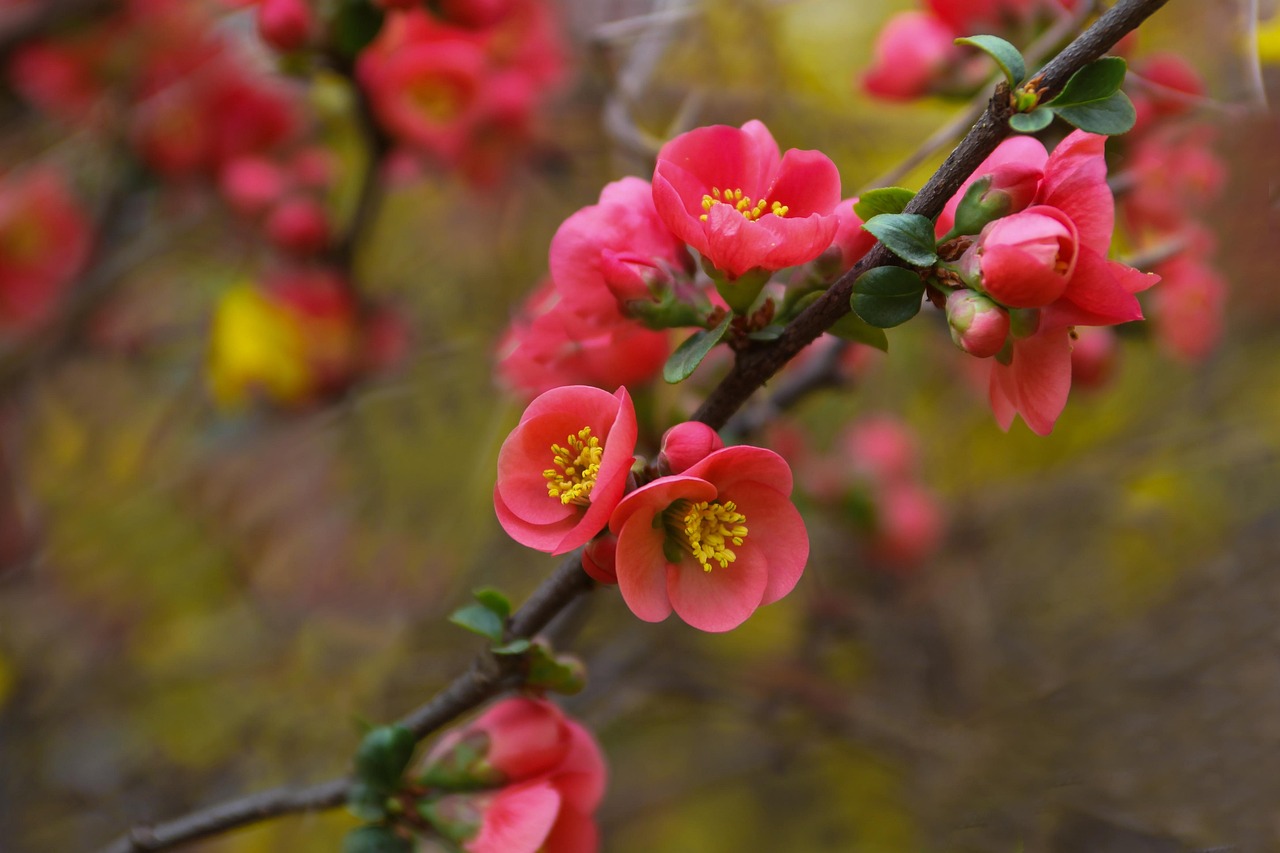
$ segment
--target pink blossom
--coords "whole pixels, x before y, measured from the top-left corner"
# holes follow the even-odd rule
[[[263,213],[280,198],[286,188],[286,179],[280,167],[272,161],[264,157],[249,156],[234,159],[223,168],[219,180],[219,188],[230,206],[242,215],[255,216]]]
[[[663,436],[658,461],[660,468],[667,474],[679,474],[724,447],[724,442],[716,431],[705,424],[695,421],[691,421],[675,425],[667,430]]]
[[[597,204],[582,208],[563,222],[552,239],[549,254],[550,271],[558,292],[576,309],[594,314],[622,313],[629,302],[653,299],[650,285],[655,281],[670,282],[672,271],[688,278],[692,272],[691,259],[683,243],[663,223],[654,206],[651,184],[639,178],[629,177],[604,186]]]
[[[952,28],[958,36],[981,32],[1008,33],[1011,25],[1033,22],[1039,17],[1048,16],[1076,6],[1080,0],[927,0],[927,4],[935,14]]]
[[[1159,120],[1186,114],[1193,109],[1196,100],[1204,96],[1206,91],[1205,83],[1199,72],[1181,55],[1169,53],[1154,53],[1132,64],[1130,78],[1135,84],[1127,87],[1137,115],[1134,127],[1130,132],[1130,137],[1143,133]]]
[[[1183,253],[1157,267],[1162,279],[1161,286],[1150,294],[1155,336],[1164,350],[1180,361],[1193,362],[1204,360],[1220,342],[1223,332],[1226,296],[1226,282],[1216,271],[1193,254]]]
[[[582,556],[582,565],[585,572],[597,582],[612,585],[617,585],[616,562],[617,537],[607,533],[594,539],[585,546]]]
[[[1009,308],[1029,308],[1046,306],[1063,296],[1074,272],[1078,247],[1075,225],[1067,216],[1056,208],[1041,205],[995,220],[984,227],[976,243],[969,251],[980,275],[982,289],[995,301]]]
[[[610,517],[610,530],[618,536],[616,567],[620,591],[629,608],[643,621],[662,621],[674,610],[685,622],[698,629],[717,632],[730,630],[745,621],[759,606],[779,600],[794,588],[807,561],[809,546],[804,522],[789,498],[792,485],[791,471],[784,460],[773,451],[738,445],[714,452],[682,473],[655,480],[625,497]]]
[[[899,419],[888,415],[864,418],[850,427],[841,438],[840,449],[850,468],[857,476],[879,483],[905,481],[917,476],[918,442],[912,430]]]
[[[856,197],[840,201],[835,208],[838,225],[831,246],[822,258],[838,253],[839,260],[835,270],[839,273],[847,272],[877,243],[876,237],[862,227],[864,222],[853,209],[860,199]]]
[[[880,32],[874,45],[872,64],[862,78],[863,87],[869,94],[890,100],[910,100],[929,94],[939,80],[962,59],[963,52],[954,42],[956,35],[952,28],[935,16],[924,12],[910,11],[894,15]]]
[[[625,491],[638,435],[635,411],[625,387],[613,394],[588,386],[568,386],[552,389],[534,399],[500,449],[494,499],[498,519],[506,532],[522,545],[559,555],[586,543],[604,528]]]
[[[310,37],[313,24],[313,15],[307,0],[261,0],[259,7],[257,20],[259,32],[264,41],[279,51],[288,52],[295,51],[305,46]]]
[[[622,316],[612,302],[601,312],[592,314],[588,305],[574,306],[567,304],[552,282],[547,279],[528,299],[497,346],[497,373],[503,385],[527,397],[567,384],[588,384],[600,387],[632,386],[647,383],[658,374],[672,350],[666,332],[652,331]]]
[[[301,255],[319,254],[329,245],[331,231],[325,211],[319,200],[304,196],[296,196],[281,202],[270,214],[265,223],[267,237],[279,248]]]
[[[1115,331],[1108,327],[1095,327],[1084,326],[1076,328],[1071,355],[1072,387],[1098,388],[1106,385],[1114,375],[1119,357],[1119,343]]]
[[[943,531],[943,517],[936,498],[928,491],[913,483],[902,482],[889,485],[878,497],[875,504],[875,527],[868,547],[869,557],[900,571],[914,568],[938,549]]]
[[[1133,185],[1122,197],[1121,208],[1129,228],[1140,233],[1146,231],[1162,233],[1178,230],[1220,194],[1226,179],[1226,168],[1212,149],[1215,128],[1199,127],[1189,132],[1179,128],[1148,134],[1136,143],[1127,174]]]
[[[668,141],[660,151],[653,181],[653,198],[660,217],[678,237],[699,251],[707,262],[731,281],[753,270],[773,271],[812,260],[830,246],[839,224],[834,210],[840,199],[839,174],[831,160],[818,151],[788,150],[784,156],[764,124],[751,120],[740,129],[722,125],[697,128]]]

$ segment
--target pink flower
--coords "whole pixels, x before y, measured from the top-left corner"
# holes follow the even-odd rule
[[[675,138],[661,148],[653,180],[653,197],[659,216],[680,239],[697,249],[710,265],[731,281],[753,270],[773,271],[812,260],[830,246],[839,224],[833,211],[840,199],[839,174],[831,160],[818,151],[788,150],[784,156],[764,124],[753,120],[738,128],[721,125],[698,128]]]
[[[1128,88],[1137,116],[1131,135],[1142,133],[1153,125],[1157,120],[1186,114],[1194,107],[1196,100],[1204,96],[1206,89],[1202,76],[1185,58],[1173,53],[1154,53],[1133,64],[1129,78],[1136,83]]]
[[[324,208],[318,200],[304,196],[294,196],[279,204],[269,215],[265,224],[267,237],[281,249],[301,255],[319,254],[330,244],[330,229]]]
[[[520,313],[497,345],[497,372],[503,385],[529,398],[556,387],[571,384],[588,384],[600,387],[634,386],[649,382],[658,374],[672,350],[666,332],[652,331],[622,316],[612,301],[602,313],[590,313],[591,306],[568,305],[549,279],[527,299]]]
[[[1127,226],[1137,232],[1150,231],[1162,233],[1178,230],[1219,195],[1226,180],[1226,168],[1212,149],[1215,128],[1199,127],[1188,133],[1178,128],[1145,136],[1135,146],[1127,174],[1134,184],[1122,197],[1122,208]]]
[[[1151,306],[1156,337],[1164,350],[1181,361],[1194,362],[1204,360],[1219,343],[1223,333],[1226,293],[1226,282],[1214,269],[1193,255],[1184,253],[1157,267],[1162,279],[1160,287],[1152,293]]]
[[[864,222],[852,208],[860,201],[857,197],[843,200],[837,204],[835,211],[838,223],[831,247],[823,254],[823,262],[838,253],[839,262],[834,265],[837,273],[847,272],[878,242],[874,236],[863,228]]]
[[[598,203],[579,210],[564,221],[551,241],[549,256],[550,271],[557,289],[575,309],[595,314],[624,311],[628,302],[654,299],[650,283],[670,280],[673,271],[687,278],[692,272],[691,260],[684,244],[663,223],[654,206],[651,184],[639,178],[628,177],[604,186]]]
[[[306,0],[261,0],[257,20],[259,32],[264,41],[279,51],[288,52],[295,51],[305,46],[310,37],[313,23],[312,12]]]
[[[917,440],[912,430],[896,417],[881,415],[864,419],[849,428],[841,438],[840,447],[849,467],[858,477],[879,484],[909,480],[916,476],[919,449]]]
[[[868,546],[869,555],[874,559],[900,571],[914,568],[937,550],[943,531],[943,516],[936,499],[930,492],[913,483],[904,482],[891,484],[877,498],[875,504],[875,528]]]
[[[255,216],[263,213],[281,197],[286,187],[286,178],[279,166],[267,158],[250,156],[234,159],[223,168],[219,178],[219,187],[223,196],[235,211],[246,216]]]
[[[534,400],[526,409],[517,428],[506,438],[499,453],[497,482],[494,492],[495,511],[503,528],[515,541],[535,549],[559,555],[586,543],[604,528],[625,491],[637,438],[637,424],[634,408],[625,387],[613,394],[587,386],[568,386],[550,390]]]
[[[948,25],[933,15],[923,12],[911,11],[894,15],[877,36],[873,51],[872,66],[863,74],[863,87],[869,94],[891,100],[909,100],[929,94],[940,79],[962,60],[963,52],[954,42],[956,34]]]
[[[548,701],[519,697],[500,701],[465,728],[446,734],[428,756],[424,783],[455,782],[465,787],[502,785],[497,790],[447,795],[429,804],[431,821],[473,853],[590,853],[598,848],[598,834],[592,815],[603,796],[607,772],[598,746],[589,732]]]
[[[982,289],[995,301],[1009,308],[1030,308],[1047,306],[1064,294],[1074,272],[1078,247],[1076,231],[1073,222],[1057,208],[1041,205],[993,221],[983,228],[977,242],[969,251],[980,275]]]
[[[658,460],[660,468],[667,474],[680,474],[713,453],[724,448],[724,442],[715,430],[700,422],[692,421],[675,425],[666,431],[663,436]]]
[[[1114,375],[1119,357],[1119,343],[1115,332],[1110,327],[1078,327],[1076,331],[1071,354],[1072,387],[1099,388],[1107,384]]]
[[[745,621],[759,606],[779,600],[794,588],[808,559],[809,543],[803,520],[789,499],[793,480],[787,463],[773,451],[738,445],[714,452],[682,473],[658,479],[629,494],[610,517],[610,530],[618,536],[616,565],[619,589],[629,608],[642,620],[655,622],[665,619],[673,609],[687,624],[704,631],[728,631]]]

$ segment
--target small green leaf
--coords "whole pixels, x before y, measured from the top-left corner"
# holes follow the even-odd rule
[[[728,329],[733,315],[727,314],[717,326],[709,330],[700,330],[679,345],[669,358],[664,366],[663,375],[665,381],[672,384],[680,382],[688,378],[711,350],[724,336]]]
[[[1053,111],[1042,106],[1026,113],[1018,113],[1011,116],[1009,120],[1009,125],[1013,130],[1024,133],[1035,133],[1047,127],[1053,121]]]
[[[343,840],[342,853],[411,853],[413,848],[410,841],[395,834],[390,828],[383,826],[363,826],[349,832]]]
[[[920,267],[932,266],[937,260],[934,226],[931,220],[921,214],[880,214],[865,222],[863,228],[874,235],[893,253],[907,262]]]
[[[485,637],[494,642],[501,642],[505,625],[504,619],[484,604],[474,603],[460,608],[450,615],[449,621],[454,624],[467,630]]]
[[[1125,79],[1127,68],[1125,60],[1118,57],[1104,57],[1090,63],[1077,71],[1069,80],[1061,92],[1048,102],[1057,112],[1064,108],[1104,101],[1119,90]]]
[[[511,613],[511,604],[509,599],[502,591],[492,587],[483,587],[472,591],[473,596],[484,606],[498,615],[504,621]]]
[[[1014,87],[1024,80],[1027,72],[1024,58],[1015,46],[1003,39],[992,35],[975,35],[956,39],[955,43],[974,47],[990,55],[1004,75],[1010,87]]]
[[[850,303],[855,313],[870,325],[881,329],[894,327],[907,321],[919,312],[925,287],[924,283],[918,275],[901,267],[888,266],[874,268],[861,275],[855,283]]]
[[[357,779],[376,791],[387,793],[394,792],[400,787],[401,777],[411,758],[415,745],[414,735],[404,727],[392,725],[375,728],[365,735],[358,749],[355,761]]]
[[[529,650],[531,644],[529,640],[524,638],[518,638],[504,645],[492,647],[491,651],[497,655],[516,655],[521,654]]]
[[[348,789],[347,805],[350,812],[362,820],[369,821],[376,821],[384,819],[386,815],[385,805],[387,798],[386,792],[378,790],[363,782],[357,781]]]
[[[781,324],[773,323],[759,330],[748,333],[747,338],[751,340],[762,341],[770,341],[775,340],[780,337],[785,327]]]
[[[888,339],[883,329],[872,326],[854,313],[850,313],[843,316],[827,329],[828,333],[846,340],[870,346],[884,352],[888,352]]]
[[[1136,121],[1136,110],[1128,97],[1123,91],[1116,91],[1105,100],[1061,108],[1055,105],[1050,107],[1063,119],[1083,131],[1105,135],[1117,135],[1125,133],[1133,127]]]
[[[584,689],[586,682],[585,666],[580,659],[570,655],[555,655],[545,646],[540,644],[534,646],[530,659],[530,666],[525,681],[526,686],[548,690],[567,695],[573,695]]]
[[[880,214],[894,214],[901,213],[916,194],[915,191],[898,187],[888,187],[869,190],[862,194],[857,203],[853,205],[854,212],[865,222]]]

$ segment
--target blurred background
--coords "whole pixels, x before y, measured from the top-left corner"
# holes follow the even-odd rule
[[[879,32],[912,2],[565,0],[522,29],[501,70],[528,73],[527,85],[457,139],[414,125],[380,87],[395,74],[392,36],[344,46],[345,20],[320,58],[259,19],[268,4],[0,0],[0,715],[0,850],[93,850],[130,827],[269,786],[320,781],[346,772],[363,723],[399,718],[463,670],[481,643],[445,621],[473,587],[496,584],[520,601],[557,563],[502,536],[491,509],[495,453],[529,395],[495,374],[498,341],[546,270],[548,242],[562,220],[624,174],[649,175],[660,142],[695,125],[763,119],[783,147],[820,148],[840,166],[846,196],[889,183],[917,189],[951,148],[920,148],[970,103],[964,78],[890,101],[865,88]],[[937,311],[890,333],[889,355],[854,346],[840,363],[844,388],[816,392],[770,422],[763,436],[795,466],[814,551],[797,592],[726,636],[637,621],[608,587],[572,608],[555,632],[588,663],[588,689],[562,703],[601,739],[612,777],[599,817],[607,850],[1100,851],[1280,848],[1280,356],[1276,176],[1280,125],[1265,100],[1280,87],[1280,20],[1265,3],[1172,1],[1124,45],[1145,130],[1108,146],[1122,224],[1112,251],[1166,275],[1145,305],[1152,320],[1077,350],[1076,388],[1052,436],[1001,430]],[[206,851],[335,850],[355,819],[341,811],[272,822],[191,846]],[[725,366],[710,364],[686,385],[637,390],[648,444],[697,403]],[[1079,2],[1014,33],[1021,43],[1087,9]]]

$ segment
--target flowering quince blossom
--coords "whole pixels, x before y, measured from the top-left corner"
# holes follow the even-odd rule
[[[955,32],[935,16],[924,12],[910,11],[893,16],[876,38],[872,64],[862,79],[863,88],[870,94],[888,100],[909,100],[928,94],[933,87],[964,56],[961,48],[954,43]]]
[[[717,450],[678,474],[659,478],[627,495],[614,511],[608,526],[618,538],[615,561],[618,586],[626,605],[643,621],[663,621],[673,610],[688,624],[703,631],[720,632],[739,626],[760,606],[778,601],[796,586],[808,557],[809,544],[804,522],[791,501],[792,475],[787,463],[774,452],[746,445]]]
[[[425,778],[429,783],[435,776],[465,780],[467,787],[485,786],[488,790],[447,795],[429,804],[431,818],[471,853],[591,853],[599,848],[598,833],[592,815],[603,796],[607,771],[599,748],[589,732],[546,700],[518,697],[500,701],[466,727],[446,735],[429,753]]]
[[[1003,143],[949,202],[937,225],[940,234],[950,230],[959,201],[969,184],[1001,166],[1017,162],[1043,173],[1030,207],[989,223],[961,258],[959,265],[990,298],[1008,308],[1027,309],[1013,318],[1011,346],[992,361],[989,398],[998,423],[1006,430],[1017,413],[1036,434],[1048,435],[1064,406],[1070,389],[1072,332],[1074,326],[1107,326],[1143,318],[1135,295],[1160,279],[1106,259],[1114,225],[1114,200],[1106,182],[1105,137],[1075,130],[1048,155],[1036,140],[1022,136]]]
[[[632,401],[624,387],[612,394],[590,386],[567,386],[549,390],[532,401],[500,450],[494,500],[498,520],[509,535],[524,546],[560,555],[586,543],[604,528],[625,490],[637,439],[637,421]]]
[[[753,120],[738,128],[721,125],[698,128],[672,139],[660,149],[653,179],[653,199],[662,221],[682,240],[700,252],[706,261],[730,282],[754,270],[774,271],[813,260],[831,245],[839,223],[833,212],[840,199],[839,175],[834,163],[821,152],[792,149],[781,155],[777,144],[763,123]]]

